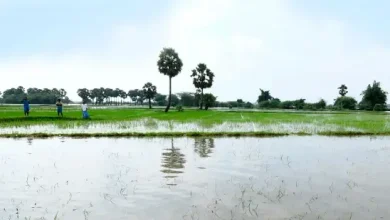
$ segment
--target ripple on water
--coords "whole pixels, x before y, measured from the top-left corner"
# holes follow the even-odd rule
[[[385,219],[390,218],[388,207],[390,205],[389,166],[390,151],[389,138],[333,138],[312,136],[308,137],[259,138],[243,138],[237,139],[223,138],[135,139],[106,139],[68,139],[64,138],[21,140],[1,139],[0,173],[0,219],[41,219],[54,219],[57,213],[59,219],[232,219],[315,219],[319,218],[330,219]],[[166,172],[161,171],[167,168],[181,171],[168,176]]]

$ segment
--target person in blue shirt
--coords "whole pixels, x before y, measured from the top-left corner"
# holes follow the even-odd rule
[[[28,97],[25,97],[22,102],[23,104],[24,110],[24,114],[25,116],[29,116],[30,106],[30,104],[27,98]]]
[[[62,109],[63,103],[62,105],[61,99],[57,99],[56,105],[57,107],[57,112],[58,118],[61,114],[61,117],[63,117]]]

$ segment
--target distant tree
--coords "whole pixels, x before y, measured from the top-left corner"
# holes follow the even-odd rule
[[[316,109],[325,109],[327,105],[326,101],[323,99],[319,99],[321,100],[314,104],[314,105]]]
[[[165,112],[168,112],[171,105],[172,97],[172,78],[176,76],[181,72],[183,64],[178,54],[174,49],[170,48],[164,48],[161,52],[159,56],[159,59],[157,63],[159,72],[169,77],[169,90],[168,103]]]
[[[372,85],[368,85],[366,90],[363,91],[362,94],[363,95],[362,100],[359,105],[361,109],[369,110],[373,110],[374,106],[378,104],[381,105],[386,105],[387,97],[387,92],[382,89],[379,82],[374,81]]]
[[[237,103],[238,107],[242,107],[244,103],[245,102],[241,99],[237,99]]]
[[[213,95],[209,93],[205,93],[203,99],[204,97],[205,110],[208,110],[208,108],[213,107],[215,106],[216,100],[218,98]]]
[[[181,102],[179,103],[183,106],[187,106],[190,107],[198,105],[197,104],[194,93],[187,92],[184,92],[176,94],[180,96],[180,97]]]
[[[294,103],[293,101],[295,109],[303,109],[303,108],[305,104],[305,99],[297,99],[299,100],[295,100]]]
[[[166,104],[167,95],[164,95],[157,93],[154,99],[154,100],[157,104],[159,106],[165,106]]]
[[[280,108],[281,101],[279,99],[275,98],[276,99],[271,99],[264,101],[262,101],[258,103],[260,108],[266,108],[273,109]]]
[[[90,95],[89,90],[85,88],[81,88],[83,89],[78,89],[77,93],[78,95],[82,100],[84,103],[84,101],[87,102],[89,101],[89,98],[88,98]]]
[[[180,99],[179,98],[176,94],[172,94],[171,97],[171,105],[175,107],[176,106],[180,103]]]
[[[133,89],[135,90],[130,90],[128,93],[128,97],[132,98],[131,99],[134,103],[136,106],[138,95],[139,97],[140,91],[137,89]]]
[[[96,102],[99,104],[103,104],[104,101],[107,97],[105,93],[105,89],[103,87],[99,87],[101,88],[98,88],[95,90],[96,94],[95,93],[96,97]]]
[[[203,109],[203,105],[204,101],[203,99],[204,89],[212,87],[214,79],[214,74],[211,70],[207,68],[206,64],[200,63],[192,72],[191,76],[193,79],[193,83],[195,87],[195,88],[200,89],[200,109]]]
[[[64,99],[62,98],[66,97],[67,93],[65,89],[61,88],[59,91],[59,92],[60,97],[58,98]]]
[[[273,99],[273,98],[270,93],[269,91],[265,91],[261,89],[260,90],[261,93],[258,98],[258,103],[266,101]]]
[[[337,109],[342,109],[355,110],[357,105],[357,101],[352,97],[346,96],[341,96],[336,99],[334,103],[334,107],[339,108]]]
[[[250,102],[246,102],[245,104],[245,108],[251,109],[252,107],[253,109],[253,104]]]
[[[89,95],[90,93],[90,98],[94,104],[97,104],[98,94],[99,96],[99,89],[97,88],[93,88],[95,89],[90,90]]]
[[[104,90],[104,94],[107,102],[110,106],[112,103],[112,98],[113,98],[115,94],[114,95],[114,90],[110,88],[105,88]]]
[[[345,85],[343,84],[338,88],[339,90],[339,94],[343,97],[348,93],[347,89],[349,88]]]
[[[148,82],[143,86],[143,92],[146,98],[148,99],[149,103],[149,109],[153,108],[152,107],[151,104],[151,100],[156,96],[157,92],[156,85],[155,87],[152,83]]]
[[[121,99],[121,104],[123,104],[123,103],[126,99],[127,98],[127,94],[124,90],[120,90],[119,93],[119,95]]]

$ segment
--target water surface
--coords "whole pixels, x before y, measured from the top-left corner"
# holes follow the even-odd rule
[[[0,219],[83,219],[154,219],[158,220],[179,219],[390,219],[390,193],[390,138],[333,138],[312,136],[307,137],[259,138],[225,138],[133,139],[16,139],[0,139]]]

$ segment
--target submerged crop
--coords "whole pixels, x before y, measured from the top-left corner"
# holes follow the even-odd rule
[[[333,133],[343,132],[350,133],[364,133],[364,130],[356,128],[331,124],[311,123],[278,123],[270,124],[250,122],[224,122],[219,124],[203,125],[201,123],[191,122],[166,121],[151,119],[141,119],[141,120],[118,122],[108,122],[104,123],[98,122],[93,122],[82,124],[75,122],[66,126],[62,125],[50,124],[4,127],[0,128],[0,135],[28,135],[37,134],[60,135],[83,134],[120,134],[139,133],[150,134],[163,133],[167,134],[172,133],[202,133],[206,134],[221,133],[258,133],[281,134],[310,134]]]

